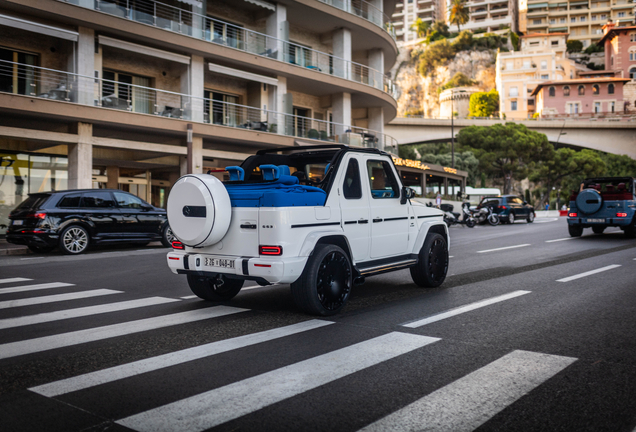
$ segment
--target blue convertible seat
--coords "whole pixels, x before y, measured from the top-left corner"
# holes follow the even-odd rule
[[[285,166],[264,165],[260,167],[262,172],[267,174],[267,178],[276,179],[265,183],[251,184],[247,183],[241,184],[225,184],[233,207],[282,207],[305,206],[323,206],[326,199],[326,192],[318,187],[299,185],[299,178],[289,175],[289,168]]]

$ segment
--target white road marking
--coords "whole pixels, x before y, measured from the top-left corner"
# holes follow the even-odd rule
[[[19,260],[33,260],[42,259],[45,257],[31,257],[27,258],[22,258]]]
[[[530,291],[519,290],[507,294],[487,299],[460,307],[422,319],[401,325],[410,328],[416,328],[435,322],[462,314],[468,312],[490,305],[517,297],[531,293]]]
[[[534,224],[535,223],[546,223],[553,222],[559,220],[558,218],[552,218],[539,220],[535,218]]]
[[[0,320],[0,329],[4,329],[55,321],[106,313],[127,310],[141,307],[150,306],[172,302],[177,302],[180,300],[160,297],[153,297],[141,299],[121,302],[102,305],[92,306],[72,309],[40,314]]]
[[[213,307],[133,321],[61,334],[0,345],[0,359],[8,358],[33,353],[95,341],[156,329],[165,327],[193,322],[243,312],[248,310],[224,306]]]
[[[551,240],[544,241],[547,243],[557,242],[571,240],[577,238],[575,237],[569,237],[565,238],[563,238]]]
[[[4,309],[16,307],[20,307],[41,304],[80,299],[113,294],[124,293],[121,291],[102,289],[95,290],[53,295],[29,298],[12,300],[0,302],[0,309]]]
[[[387,416],[361,430],[365,432],[380,431],[402,432],[409,431],[445,432],[469,432],[476,429],[498,413],[576,361],[575,358],[522,351],[515,351],[505,356]]]
[[[0,283],[13,283],[17,282],[30,281],[34,279],[22,278],[6,278],[4,279],[0,279]]]
[[[88,388],[141,374],[234,350],[311,330],[333,324],[333,322],[318,320],[310,320],[296,324],[270,330],[206,344],[110,368],[31,388],[29,390],[48,397],[52,397]]]
[[[454,256],[449,256],[449,258],[454,258]]]
[[[487,250],[477,251],[477,253],[484,253],[498,251],[510,249],[519,248],[529,246],[532,244],[522,244],[520,245],[519,245],[504,247],[492,249]]]
[[[610,265],[605,267],[575,275],[557,280],[557,282],[567,282],[599,273],[610,270],[616,268],[621,267],[621,265]]]
[[[192,295],[188,296],[184,296],[179,298],[186,300],[191,299],[197,298],[199,297],[195,295]]]
[[[32,285],[13,287],[4,288],[0,288],[0,294],[9,293],[22,292],[62,287],[73,286],[76,284],[64,283],[57,282],[55,283],[48,283]]]
[[[323,385],[356,372],[420,348],[440,340],[436,338],[396,332],[385,335],[294,364],[160,407],[117,421],[118,424],[140,431],[172,431],[177,430],[200,431],[208,429]]]

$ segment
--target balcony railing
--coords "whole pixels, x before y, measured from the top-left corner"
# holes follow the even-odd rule
[[[289,63],[315,71],[371,86],[389,93],[395,98],[395,85],[389,78],[378,71],[367,66],[346,60],[336,56],[282,40],[219,20],[151,0],[58,0],[145,24],[257,55]]]
[[[397,153],[397,140],[382,133],[348,125],[320,120],[199,97],[110,80],[92,77],[19,63],[0,60],[0,82],[11,83],[0,88],[0,92],[23,95],[84,105],[95,106],[144,114],[188,120],[194,122],[214,124],[223,126],[255,130],[288,136],[347,144],[354,146],[378,148]]]
[[[379,9],[364,0],[317,0],[323,3],[328,4],[337,8],[356,15],[365,19],[373,23],[382,28],[389,33],[395,41],[396,36],[392,26],[391,25],[391,19]]]

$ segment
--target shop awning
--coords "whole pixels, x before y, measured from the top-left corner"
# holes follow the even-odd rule
[[[566,32],[568,31],[568,28],[566,27],[559,27],[557,28],[551,28],[549,29],[549,33],[553,33]]]
[[[571,1],[570,6],[575,6],[588,5],[588,1],[578,1],[576,2],[572,2]]]
[[[529,4],[528,7],[529,10],[533,9],[546,8],[548,7],[548,3],[546,1],[545,3],[541,3]]]
[[[0,25],[29,31],[71,41],[77,42],[79,37],[78,32],[59,28],[44,24],[19,18],[7,15],[0,14]]]

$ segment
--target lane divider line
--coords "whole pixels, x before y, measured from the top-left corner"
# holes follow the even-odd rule
[[[575,239],[575,237],[570,237],[566,238],[563,238],[551,240],[544,241],[547,243],[557,242],[571,240]]]
[[[249,310],[225,306],[217,306],[215,307],[207,308],[127,322],[106,326],[26,340],[0,345],[0,359],[8,358],[91,342],[182,324],[194,322],[248,311]]]
[[[462,314],[468,312],[487,306],[524,295],[532,292],[530,291],[519,290],[503,295],[494,297],[456,308],[422,319],[407,323],[402,325],[403,327],[416,328],[435,322]]]
[[[327,326],[336,323],[322,320],[310,320],[304,322],[260,332],[210,343],[157,356],[81,375],[31,388],[29,390],[47,397],[52,397],[88,388],[157,370],[200,359],[226,352],[273,340]]]
[[[8,278],[0,279],[0,283],[13,283],[17,282],[30,281],[34,279],[25,278],[21,278],[17,277],[19,278]]]
[[[378,432],[389,431],[396,432],[425,430],[429,432],[444,432],[448,431],[469,432],[478,428],[507,407],[575,362],[575,358],[516,350],[473,372],[398,410],[362,429],[361,432]]]
[[[504,247],[492,249],[487,250],[477,251],[477,253],[484,253],[498,251],[511,249],[525,247],[532,245],[530,244],[522,244],[520,245],[519,245]]]
[[[556,280],[558,282],[567,282],[585,277],[595,274],[603,272],[614,269],[615,268],[621,267],[621,265],[611,265],[604,267],[579,274],[564,278]]]
[[[327,384],[344,377],[413,351],[440,340],[436,338],[398,332],[393,332],[281,368],[190,397],[116,421],[117,423],[137,431],[180,430],[203,431],[251,413],[263,408]]]

